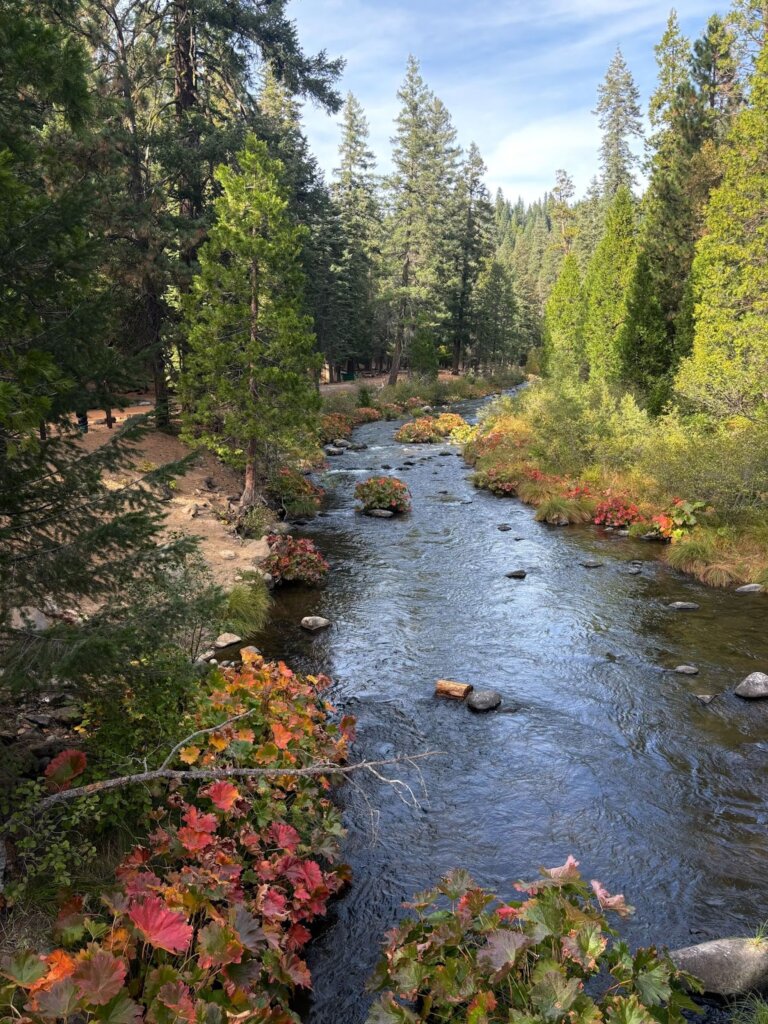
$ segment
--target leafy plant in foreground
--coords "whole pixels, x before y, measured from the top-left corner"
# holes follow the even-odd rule
[[[515,885],[523,895],[520,901],[504,902],[475,885],[465,871],[454,872],[432,891],[418,897],[410,906],[417,913],[392,931],[371,985],[382,994],[369,1015],[368,1024],[405,1024],[423,1022],[446,1024],[533,1024],[537,1022],[563,1024],[683,1024],[682,1010],[697,1010],[683,987],[697,988],[697,982],[677,970],[669,958],[652,948],[632,952],[605,920],[608,912],[624,917],[632,912],[622,895],[610,895],[597,880],[587,887],[578,870],[578,862],[570,856],[562,867],[542,870],[540,880]]]

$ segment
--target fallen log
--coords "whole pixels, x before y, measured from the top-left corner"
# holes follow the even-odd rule
[[[454,681],[446,680],[438,680],[435,687],[435,696],[456,700],[464,700],[473,689],[472,685]]]

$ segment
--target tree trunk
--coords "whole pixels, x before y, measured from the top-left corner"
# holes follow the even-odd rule
[[[240,506],[241,510],[246,510],[252,507],[258,503],[259,495],[257,484],[258,483],[257,464],[257,441],[251,440],[247,444],[244,488],[240,500]]]

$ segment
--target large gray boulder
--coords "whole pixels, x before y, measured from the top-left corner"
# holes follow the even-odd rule
[[[705,993],[722,996],[741,996],[753,991],[759,991],[768,989],[768,941],[752,938],[723,938],[671,951],[670,956],[677,967],[702,981]]]
[[[740,697],[749,700],[764,699],[768,698],[768,675],[760,671],[752,673],[743,680],[735,689],[735,694]]]

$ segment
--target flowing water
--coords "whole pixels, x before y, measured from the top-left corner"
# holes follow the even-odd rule
[[[407,806],[392,788],[362,777],[338,790],[348,832],[343,854],[354,870],[353,886],[335,907],[309,955],[315,986],[308,1024],[362,1024],[371,998],[364,992],[385,932],[402,915],[401,903],[454,867],[466,867],[478,883],[512,897],[512,883],[575,854],[587,878],[598,878],[612,891],[622,891],[638,911],[623,931],[632,942],[683,945],[720,935],[749,934],[768,917],[766,779],[768,703],[744,703],[729,692],[747,673],[768,667],[768,599],[706,589],[660,564],[658,547],[587,527],[559,529],[536,523],[531,508],[472,488],[469,470],[452,446],[401,446],[392,441],[397,424],[376,422],[355,432],[370,448],[331,460],[326,511],[301,533],[315,540],[333,564],[328,584],[321,591],[283,591],[262,648],[298,668],[332,675],[334,704],[358,718],[355,760],[439,750],[416,771],[406,765],[386,770],[412,785],[419,807]],[[405,518],[378,520],[355,513],[354,483],[388,465],[413,491],[413,512]],[[438,677],[497,688],[505,695],[501,712],[474,716],[464,705],[432,697]],[[335,623],[327,632],[309,637],[297,624],[305,614],[323,614]],[[698,612],[671,612],[665,606],[673,600],[696,600]],[[682,676],[669,670],[684,662],[699,666],[699,676]],[[525,581],[508,580],[504,573],[521,567],[529,571]],[[456,408],[471,420],[479,406],[469,403]],[[631,559],[644,561],[640,575],[629,574]],[[706,707],[696,694],[720,695]],[[581,566],[589,558],[603,562],[599,569]]]

